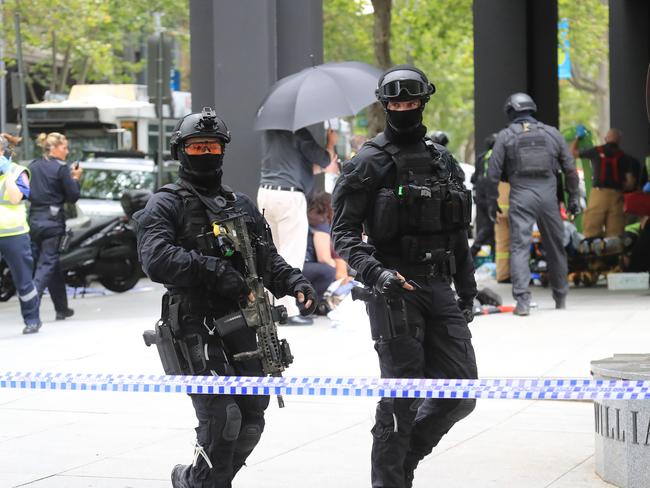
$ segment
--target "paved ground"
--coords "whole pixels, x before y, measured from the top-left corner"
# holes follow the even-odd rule
[[[169,472],[174,463],[190,461],[195,421],[189,400],[183,395],[0,390],[0,487],[62,488],[170,488]],[[593,407],[589,402],[564,402],[509,400],[481,400],[472,416],[457,425],[416,472],[415,487],[601,488],[611,486],[594,475]],[[534,293],[540,309],[528,319],[503,314],[477,318],[472,326],[481,377],[588,377],[590,361],[620,353],[646,353],[650,338],[650,303],[648,293],[610,292],[602,288],[572,290],[567,311],[554,311],[548,291],[537,288]],[[54,322],[51,304],[46,298],[42,312],[46,324],[36,336],[22,336],[16,300],[0,304],[0,371],[47,371],[101,373],[161,373],[156,352],[143,346],[141,332],[152,325],[159,312],[160,287],[142,280],[139,289],[122,295],[92,295],[70,301],[77,314],[64,322]],[[375,399],[287,398],[284,411],[271,402],[264,438],[235,482],[236,487],[294,488],[304,486],[350,488],[369,487],[369,452]],[[281,336],[288,337],[297,360],[289,375],[377,375],[376,360],[363,314],[348,308],[340,324],[321,317],[312,327],[282,327]],[[505,297],[510,297],[507,286],[494,287]]]

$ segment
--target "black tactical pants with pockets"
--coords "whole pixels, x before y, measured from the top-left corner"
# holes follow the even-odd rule
[[[199,424],[195,431],[197,436],[193,463],[185,469],[182,475],[184,483],[193,488],[230,488],[234,477],[241,468],[259,441],[265,425],[264,412],[269,403],[269,396],[217,395],[192,394],[191,398]],[[227,356],[240,352],[255,350],[257,346],[254,329],[247,328],[228,335],[222,342]],[[230,361],[235,374],[241,376],[263,376],[261,364],[258,359],[239,362]],[[220,368],[215,373],[222,376],[228,372]],[[210,351],[217,350],[211,346]]]
[[[447,281],[442,278],[432,278],[418,290],[405,293],[406,313],[410,331],[393,339],[375,341],[375,348],[378,354],[382,378],[452,378],[477,379],[477,367],[469,329]],[[373,440],[371,459],[373,488],[403,488],[412,486],[413,472],[420,460],[432,450],[455,423],[470,414],[475,405],[475,400],[382,398],[377,405],[375,424],[372,430]],[[377,319],[373,309],[374,305],[369,303],[368,308],[371,323]]]

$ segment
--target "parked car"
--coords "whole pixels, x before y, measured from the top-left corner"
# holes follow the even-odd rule
[[[78,211],[76,217],[87,217],[90,221],[89,225],[95,225],[119,216],[123,215],[123,210],[120,204],[120,198],[126,190],[149,190],[153,192],[158,188],[158,168],[154,161],[148,158],[105,156],[101,155],[80,162],[83,172],[81,183],[81,194],[76,206]],[[170,183],[176,180],[179,164],[175,161],[165,161],[163,184]]]

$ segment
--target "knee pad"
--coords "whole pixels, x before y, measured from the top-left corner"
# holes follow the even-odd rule
[[[222,438],[227,441],[234,441],[239,437],[242,419],[242,415],[239,406],[235,403],[229,403],[225,409],[226,417],[222,433]]]

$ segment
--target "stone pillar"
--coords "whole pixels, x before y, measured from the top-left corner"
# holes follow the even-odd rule
[[[610,12],[609,51],[610,63],[610,99],[611,125],[624,131],[622,145],[625,151],[642,161],[650,152],[650,128],[646,114],[645,103],[645,83],[650,57],[650,5],[647,1],[627,0],[609,0]]]
[[[272,84],[280,78],[310,65],[309,54],[314,54],[317,63],[322,62],[322,0],[190,0],[191,62],[191,86],[193,111],[199,111],[204,106],[213,106],[227,124],[232,134],[232,143],[228,146],[225,158],[224,181],[238,191],[242,191],[255,200],[260,176],[261,150],[261,134],[252,130],[256,110]]]
[[[475,104],[475,137],[477,154],[483,151],[483,141],[490,133],[497,132],[508,123],[502,105],[510,94],[520,91],[530,94],[538,105],[538,118],[548,124],[557,126],[559,117],[559,93],[557,71],[557,0],[540,1],[530,0],[474,0],[473,8],[474,22]]]

